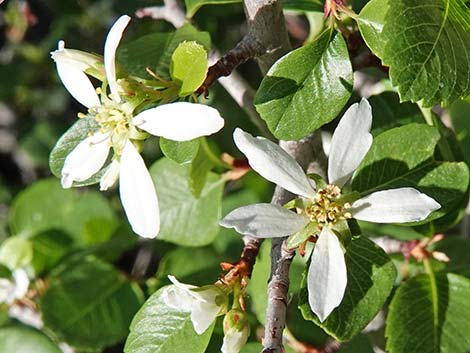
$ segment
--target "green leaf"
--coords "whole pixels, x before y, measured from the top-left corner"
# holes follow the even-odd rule
[[[201,86],[205,79],[207,73],[208,65],[207,53],[203,46],[193,41],[184,41],[176,48],[171,57],[170,72],[171,79],[181,85],[179,93],[179,97],[184,97],[193,93]]]
[[[170,159],[180,164],[187,164],[191,162],[195,157],[199,149],[200,145],[200,139],[192,139],[194,140],[180,142],[167,139],[160,137],[160,147],[164,155]]]
[[[142,301],[142,293],[138,287],[129,283],[109,264],[91,256],[73,258],[56,269],[49,279],[49,286],[47,291],[40,301],[40,307],[45,326],[50,330],[60,339],[82,350],[100,350],[125,338],[128,333],[128,328],[132,318],[139,308]]]
[[[210,247],[196,248],[179,247],[166,253],[159,264],[157,275],[158,278],[166,282],[168,275],[173,275],[180,281],[184,283],[189,283],[200,286],[207,285],[208,278],[217,278],[220,274],[220,263],[225,260]]]
[[[457,101],[452,104],[449,110],[450,117],[454,128],[456,133],[457,138],[462,148],[465,160],[470,165],[470,119],[467,118],[470,116],[470,102],[462,100],[461,101]]]
[[[385,37],[382,34],[383,29],[389,7],[389,0],[370,0],[362,10],[357,19],[359,29],[363,38],[367,45],[376,56],[380,58],[382,57],[385,46],[387,42]]]
[[[164,297],[169,289],[175,286],[168,286],[161,289],[149,298],[135,316],[130,327],[130,333],[127,339],[124,351],[126,353],[176,353],[190,351],[193,353],[204,353],[210,339],[214,326],[210,326],[202,335],[198,335],[194,330],[190,317],[190,312],[177,309],[166,305]]]
[[[411,124],[386,131],[375,138],[370,149],[357,170],[352,183],[352,188],[365,196],[375,191],[403,187],[413,187],[423,192],[440,203],[442,208],[432,213],[423,223],[440,217],[460,207],[468,187],[469,175],[467,166],[463,163],[435,161],[433,157],[435,148],[440,138],[439,132],[436,128],[421,124]]]
[[[40,274],[53,268],[71,248],[73,244],[73,239],[63,232],[56,230],[49,230],[38,234],[30,238],[29,239],[32,245],[33,253],[33,259],[32,264],[36,274]]]
[[[268,304],[267,291],[268,282],[271,268],[271,242],[269,239],[265,239],[261,245],[258,256],[253,269],[251,279],[248,284],[247,290],[251,300],[256,317],[260,323],[265,324],[267,302]]]
[[[121,44],[118,49],[118,61],[123,64],[127,71],[133,75],[150,78],[145,68],[149,68],[161,77],[169,79],[171,56],[180,43],[184,41],[194,41],[204,46],[205,50],[209,50],[211,45],[210,40],[210,36],[208,32],[200,32],[190,24],[186,24],[174,32],[164,33],[154,33],[143,36],[131,42]]]
[[[61,172],[66,158],[69,153],[81,142],[99,129],[99,126],[95,120],[91,117],[85,117],[77,120],[61,137],[57,142],[50,154],[49,161],[50,168],[52,172],[56,177],[61,178]],[[72,186],[82,186],[95,184],[99,182],[107,167],[104,167],[94,175],[82,182],[74,182]]]
[[[7,352],[12,353],[62,353],[62,350],[48,337],[39,331],[28,326],[22,325],[10,325],[5,327],[0,327],[0,343],[1,351],[7,353]]]
[[[188,166],[181,166],[170,160],[163,158],[156,162],[150,169],[150,173],[154,181],[158,196],[160,207],[161,227],[158,239],[186,246],[202,246],[211,243],[217,235],[219,228],[218,224],[221,214],[221,200],[224,183],[213,173],[208,174],[207,182],[201,193],[199,198],[195,198],[189,189],[187,180]]]
[[[209,157],[206,151],[207,145],[206,141],[201,141],[201,148],[199,148],[198,152],[191,164],[189,168],[189,177],[188,181],[192,194],[198,199],[204,186],[206,182],[210,171],[214,166],[214,164]]]
[[[323,12],[323,1],[321,0],[281,0],[282,5],[285,10],[289,10],[307,12]]]
[[[311,310],[308,303],[308,296],[306,280],[306,272],[303,280],[300,295],[300,308],[305,319],[313,321],[336,339],[342,341],[348,340],[362,331],[367,324],[373,319],[385,302],[393,286],[396,276],[396,270],[391,260],[382,249],[365,237],[352,238],[346,249],[345,257],[347,270],[347,285],[344,297],[341,303],[322,324]]]
[[[255,96],[255,105],[257,110],[266,122],[271,132],[278,138],[288,140],[297,140],[307,135],[335,118],[347,102],[351,94],[353,78],[351,65],[345,41],[341,35],[328,30],[318,37],[315,41],[289,53],[274,64],[262,82]]]
[[[353,339],[342,346],[338,353],[373,353],[375,352],[368,337],[363,334],[362,334],[355,336]]]
[[[387,91],[373,96],[368,99],[371,106],[374,118],[373,120],[372,133],[375,136],[389,129],[400,126],[412,123],[424,123],[424,118],[422,113],[417,104],[408,102],[400,103],[398,93]]]
[[[388,2],[390,8],[386,14],[386,21],[381,35],[387,43],[382,54],[383,63],[391,68],[389,72],[393,85],[397,86],[402,100],[410,100],[414,102],[422,100],[425,107],[429,107],[441,103],[446,106],[459,98],[470,95],[470,48],[468,44],[470,40],[470,10],[463,0],[395,0]]]
[[[387,352],[394,353],[447,353],[466,352],[470,351],[470,324],[467,319],[470,315],[470,282],[467,278],[453,274],[438,273],[434,277],[427,275],[421,275],[409,280],[398,289],[391,303],[386,325]]]
[[[31,242],[27,239],[22,238],[18,236],[14,236],[6,239],[0,246],[0,262],[8,267],[8,268],[13,269],[20,268],[30,264],[33,258],[33,248]]]
[[[240,0],[185,0],[186,9],[187,13],[186,14],[187,18],[192,18],[199,9],[201,7],[205,5],[211,4],[216,5],[220,4],[239,3],[242,1]]]
[[[62,189],[59,182],[54,179],[44,179],[35,183],[20,193],[14,200],[11,207],[9,218],[10,227],[13,234],[25,237],[30,237],[41,232],[52,229],[60,230],[71,236],[78,245],[87,245],[85,234],[88,224],[102,220],[108,225],[98,230],[100,238],[109,238],[117,223],[117,219],[108,201],[99,192],[79,192],[73,189]],[[108,224],[114,224],[111,230]]]

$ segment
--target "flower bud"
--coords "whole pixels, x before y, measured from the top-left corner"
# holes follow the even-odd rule
[[[223,324],[224,328],[224,335],[223,344],[221,348],[221,353],[236,353],[240,352],[242,348],[246,343],[250,333],[250,327],[245,313],[238,309],[232,309],[225,315]]]
[[[58,49],[52,52],[51,53],[51,58],[57,63],[63,63],[71,65],[84,72],[89,69],[99,69],[102,64],[102,59],[98,56],[93,54],[78,50],[74,49],[66,49],[64,41],[58,41]]]

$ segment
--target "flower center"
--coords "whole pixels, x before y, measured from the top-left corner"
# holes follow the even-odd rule
[[[324,225],[330,223],[334,223],[340,220],[348,219],[352,218],[351,212],[346,211],[352,206],[348,203],[342,202],[341,197],[341,190],[338,186],[329,184],[323,189],[318,190],[313,200],[313,204],[306,209],[306,214],[310,217],[311,221]]]

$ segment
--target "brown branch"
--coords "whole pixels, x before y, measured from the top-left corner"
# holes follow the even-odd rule
[[[205,80],[196,93],[200,94],[204,93],[205,98],[208,96],[208,88],[217,80],[221,77],[230,75],[234,69],[248,60],[258,55],[265,53],[266,49],[249,34],[248,34],[232,49],[222,56],[214,65],[210,66]]]

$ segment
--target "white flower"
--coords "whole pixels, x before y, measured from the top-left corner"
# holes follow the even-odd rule
[[[232,309],[225,315],[224,320],[224,333],[223,344],[221,348],[221,353],[236,353],[240,352],[243,347],[246,343],[248,339],[250,332],[250,327],[248,321],[244,312],[238,309]]]
[[[208,286],[204,288],[199,288],[195,286],[181,283],[172,276],[167,276],[175,286],[172,290],[168,290],[164,299],[166,305],[182,310],[191,312],[191,320],[197,334],[203,334],[213,322],[217,316],[221,314],[226,309],[227,305],[228,297],[222,290],[215,286]]]
[[[352,176],[372,144],[372,136],[370,132],[372,120],[371,106],[364,98],[359,104],[352,105],[344,115],[334,133],[331,144],[328,171],[329,185],[322,190],[315,190],[315,183],[309,179],[295,160],[275,143],[261,137],[255,138],[240,129],[235,130],[234,139],[238,148],[247,156],[250,166],[264,178],[305,199],[308,206],[304,213],[298,214],[276,205],[268,204],[257,204],[238,208],[227,215],[220,223],[224,227],[234,228],[240,233],[262,238],[281,237],[291,235],[301,230],[312,221],[318,225],[318,239],[312,255],[308,276],[309,303],[312,310],[322,322],[341,303],[347,283],[347,273],[342,246],[333,230],[335,222],[353,217],[359,220],[381,223],[393,223],[412,222],[425,219],[431,212],[440,208],[439,204],[433,199],[413,188],[407,187],[375,192],[349,204],[340,201],[341,189]]]
[[[17,269],[12,272],[12,279],[0,278],[0,303],[4,303],[11,304],[17,299],[21,299],[26,295],[29,285],[29,279],[27,273],[22,269]]]
[[[224,121],[216,109],[204,105],[179,102],[157,106],[133,116],[134,107],[121,96],[119,83],[116,77],[116,51],[124,31],[130,20],[129,16],[123,15],[114,23],[107,36],[104,51],[104,65],[107,83],[110,90],[109,96],[102,92],[99,97],[89,78],[84,71],[93,64],[77,55],[73,50],[64,48],[63,41],[59,42],[59,49],[52,53],[60,79],[71,95],[88,109],[89,115],[94,117],[100,128],[77,145],[66,157],[62,170],[62,187],[69,188],[76,182],[85,181],[102,169],[108,158],[110,147],[114,149],[114,159],[100,181],[101,190],[105,190],[119,179],[121,200],[132,229],[141,236],[149,238],[157,237],[160,226],[158,200],[152,180],[142,158],[133,144],[132,139],[142,134],[139,129],[154,135],[178,141],[185,141],[217,132],[223,127]]]

